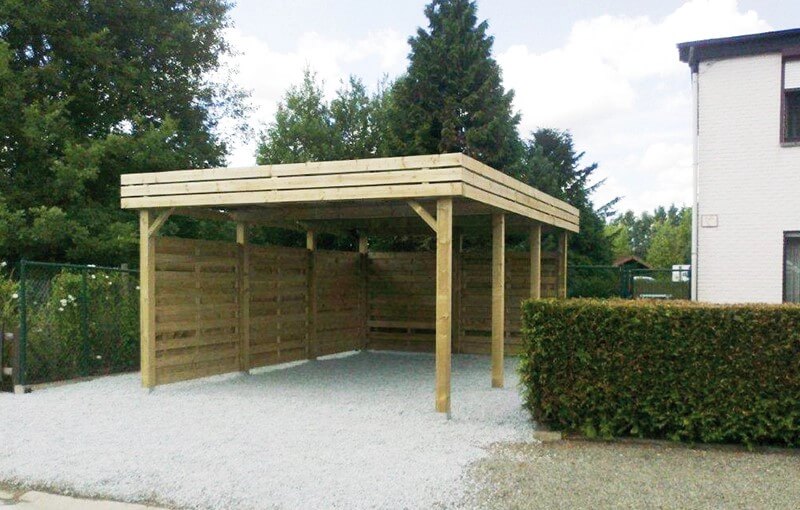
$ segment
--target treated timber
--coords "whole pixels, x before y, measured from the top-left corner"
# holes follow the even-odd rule
[[[250,367],[250,252],[248,238],[248,224],[240,222],[236,226],[236,238],[239,254],[239,261],[237,274],[238,278],[237,284],[238,290],[238,314],[239,320],[238,324],[239,338],[239,369],[243,372],[249,372]]]
[[[145,209],[139,212],[140,254],[140,305],[141,365],[142,386],[146,388],[152,388],[157,384],[156,371],[155,286],[155,248],[154,237],[150,234],[154,219],[154,214],[152,210]]]
[[[436,219],[418,202],[413,200],[409,200],[408,204],[411,208],[435,233],[437,228]]]
[[[368,262],[368,237],[364,233],[360,233],[358,239],[359,264],[361,285],[361,296],[360,305],[363,307],[361,311],[362,321],[362,327],[360,333],[361,338],[360,349],[366,349],[368,344],[369,322],[369,295]]]
[[[493,214],[492,245],[492,296],[491,300],[492,310],[491,366],[492,378],[492,388],[502,388],[504,384],[504,352],[505,328],[505,214]]]
[[[262,166],[239,169],[211,169],[124,175],[121,179],[121,203],[123,208],[178,208],[182,211],[192,208],[225,209],[224,213],[236,215],[235,209],[245,209],[274,204],[308,206],[315,211],[320,205],[356,201],[418,201],[446,196],[463,197],[466,201],[485,206],[481,214],[489,214],[487,206],[574,232],[578,231],[579,217],[577,209],[462,154],[438,155]],[[316,211],[299,212],[289,221],[309,221],[319,217]],[[280,222],[281,215],[287,220],[285,212],[273,211],[269,221]],[[363,216],[352,211],[333,218],[350,219]],[[430,225],[432,215],[422,212],[423,219]],[[459,203],[453,214],[463,214]],[[425,211],[423,203],[416,212]],[[391,217],[396,213],[388,210],[387,214]],[[387,202],[383,207],[395,205]]]
[[[452,337],[451,333],[452,293],[452,212],[453,203],[452,198],[442,198],[437,201],[436,256],[436,411],[450,414],[451,366],[451,348]]]
[[[171,208],[160,212],[156,218],[153,221],[149,228],[148,233],[151,237],[155,235],[166,222],[173,213],[176,208]]]
[[[539,299],[541,296],[541,241],[542,227],[540,223],[534,223],[530,228],[529,238],[530,250],[530,299]]]
[[[558,254],[557,273],[558,277],[557,284],[557,296],[560,298],[566,298],[567,294],[567,269],[568,247],[568,233],[564,231],[558,233]]]
[[[307,316],[306,347],[307,359],[316,359],[318,355],[317,307],[317,278],[316,255],[316,237],[315,232],[308,230],[306,240],[306,248],[308,253],[307,290],[308,299]]]

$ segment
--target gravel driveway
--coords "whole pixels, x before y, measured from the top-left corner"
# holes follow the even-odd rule
[[[581,441],[567,441],[547,444],[511,443],[493,445],[490,456],[476,462],[464,478],[468,493],[455,507],[462,508],[509,509],[654,509],[795,509],[800,508],[800,451],[792,450],[764,453],[727,448],[691,448],[683,446],[657,443],[597,443]]]

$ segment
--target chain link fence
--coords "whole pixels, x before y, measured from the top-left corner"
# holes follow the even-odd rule
[[[139,303],[138,272],[129,269],[22,261],[20,265],[18,287],[19,303],[18,384],[26,386],[76,378],[139,370]]]

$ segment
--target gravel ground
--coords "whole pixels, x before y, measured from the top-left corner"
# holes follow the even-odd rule
[[[462,482],[468,488],[465,496],[451,507],[483,509],[655,509],[800,509],[800,451],[792,450],[764,453],[727,448],[697,448],[657,443],[597,443],[581,441],[565,441],[545,444],[509,443],[493,445],[490,456],[478,461],[470,467]]]
[[[493,442],[528,440],[532,427],[516,389],[515,359],[506,361],[507,388],[492,389],[488,356],[453,356],[452,420],[434,412],[434,359],[433,355],[366,352],[262,370],[251,376],[229,375],[159,387],[150,395],[140,388],[138,374],[109,377],[37,391],[27,395],[0,394],[0,482],[75,495],[194,508],[429,508],[437,502],[452,503],[462,497],[459,480],[468,465],[487,454],[486,448]]]

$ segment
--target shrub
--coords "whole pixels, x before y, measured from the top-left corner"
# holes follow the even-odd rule
[[[521,383],[526,405],[535,419],[555,428],[599,437],[632,436],[691,441],[800,446],[800,305],[746,305],[728,306],[673,302],[574,299],[527,301],[523,308],[524,349],[520,366]]]
[[[28,302],[26,382],[32,384],[73,378],[88,375],[98,375],[135,370],[139,361],[138,291],[135,286],[136,278],[125,273],[98,271],[87,271],[85,284],[81,272],[65,269],[44,280],[29,279],[28,285],[39,290],[30,294]]]

